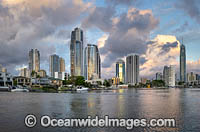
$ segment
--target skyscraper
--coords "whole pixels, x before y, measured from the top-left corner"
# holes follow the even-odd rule
[[[99,51],[97,45],[88,44],[86,48],[85,47],[84,58],[84,75],[86,80],[91,80],[97,78],[101,78],[101,61]]]
[[[129,84],[134,85],[138,84],[139,80],[139,55],[135,54],[129,54],[126,58],[126,82]]]
[[[75,28],[73,32],[72,30],[71,36],[70,51],[70,59],[71,71],[71,75],[74,76],[83,76],[83,31],[79,28]]]
[[[186,82],[186,53],[185,46],[182,44],[181,43],[180,50],[180,81],[185,82]]]
[[[29,69],[31,73],[33,71],[38,72],[40,69],[40,54],[38,50],[36,49],[31,49],[29,52]]]
[[[175,70],[175,66],[170,65],[169,67],[167,66],[164,67],[163,74],[163,78],[166,86],[174,87],[176,82],[176,78],[175,74],[176,74]]]
[[[30,77],[30,70],[26,68],[22,68],[20,71],[20,76],[27,77],[27,78]]]
[[[119,59],[116,63],[116,78],[117,76],[120,80],[120,82],[125,83],[125,62],[124,61],[120,59],[120,61]]]
[[[158,72],[156,74],[156,80],[163,80],[163,76],[162,73]]]
[[[49,70],[50,70],[51,77],[54,77],[55,72],[59,72],[60,70],[60,63],[59,56],[55,54],[53,55],[51,55],[50,58],[50,66]]]
[[[60,72],[65,72],[65,61],[61,56],[59,60],[60,66],[59,70],[60,68]]]

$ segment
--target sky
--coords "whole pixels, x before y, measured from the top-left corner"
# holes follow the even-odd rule
[[[115,62],[119,59],[125,59],[126,55],[132,53],[136,53],[140,55],[140,77],[154,78],[156,72],[162,72],[164,65],[176,65],[177,75],[179,71],[179,56],[180,44],[182,43],[186,46],[187,66],[187,72],[194,72],[200,74],[200,55],[199,51],[200,47],[200,0],[123,0],[38,0],[0,0],[0,64],[7,68],[9,72],[15,75],[19,75],[19,69],[28,66],[28,53],[30,49],[35,48],[39,49],[41,56],[41,69],[49,70],[49,56],[53,54],[57,54],[65,59],[66,67],[66,72],[70,72],[70,56],[69,49],[71,32],[74,28],[79,27],[83,29],[84,33],[84,47],[89,43],[98,45],[100,51],[102,64],[102,78],[110,78],[115,76]]]

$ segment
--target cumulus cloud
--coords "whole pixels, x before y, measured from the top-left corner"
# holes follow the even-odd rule
[[[118,19],[117,23],[113,26],[111,32],[109,32],[109,36],[105,43],[104,47],[100,48],[101,53],[107,57],[103,63],[103,67],[108,67],[119,58],[123,58],[125,56],[130,53],[134,53],[143,54],[146,50],[146,42],[149,38],[149,35],[151,31],[152,30],[156,27],[159,22],[158,20],[154,18],[152,12],[149,10],[138,10],[134,8],[130,8],[127,13],[122,14]]]
[[[178,66],[177,56],[178,58],[179,56],[180,48],[180,44],[176,37],[175,36],[167,35],[157,35],[154,39],[149,42],[148,43],[147,49],[145,54],[140,57],[142,57],[146,59],[145,63],[140,66],[141,73],[140,71],[141,76],[149,77],[150,76],[155,76],[153,75],[157,72],[162,72],[164,66],[167,65],[173,65]]]
[[[68,31],[63,29],[65,26],[69,26],[73,24],[80,19],[82,13],[83,15],[91,5],[90,3],[85,3],[81,0],[72,0],[74,1],[66,0],[38,0],[37,2],[34,0],[2,0],[0,3],[0,54],[1,58],[0,59],[0,63],[2,64],[10,70],[10,72],[14,72],[14,68],[15,69],[21,65],[27,65],[28,61],[28,53],[31,48],[36,48],[40,50],[41,56],[41,63],[48,60],[50,54],[56,53],[55,47],[47,43],[52,43],[46,38],[50,38],[56,36],[57,38],[64,39],[64,35],[66,40],[68,39],[69,35],[67,35]]]

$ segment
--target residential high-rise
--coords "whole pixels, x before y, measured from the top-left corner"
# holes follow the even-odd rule
[[[186,82],[186,53],[185,46],[182,44],[181,43],[180,50],[180,81],[182,82]]]
[[[162,73],[158,72],[157,74],[156,72],[156,80],[163,80],[163,78]]]
[[[86,48],[85,47],[84,58],[84,75],[86,80],[98,79],[101,78],[101,62],[100,55],[97,45],[88,44]]]
[[[60,63],[59,56],[55,54],[53,55],[51,55],[50,58],[50,66],[49,70],[50,70],[51,77],[54,77],[55,72],[59,72],[60,70]]]
[[[176,82],[176,75],[174,74],[176,74],[175,70],[175,66],[170,65],[169,67],[167,66],[164,67],[163,74],[163,79],[165,83],[165,85],[170,87],[174,87]]]
[[[36,49],[31,49],[29,52],[29,69],[31,73],[33,71],[38,72],[40,69],[40,52]]]
[[[189,83],[197,81],[197,77],[196,74],[195,74],[192,72],[188,73],[187,74],[187,82]]]
[[[120,82],[125,83],[125,62],[124,61],[120,59],[120,61],[119,59],[116,63],[116,78],[117,76],[120,80]]]
[[[0,63],[0,72],[2,72],[2,69],[3,67]]]
[[[61,56],[59,60],[60,66],[59,70],[60,68],[60,72],[65,72],[65,61]]]
[[[30,76],[30,70],[27,68],[22,68],[20,71],[20,76],[29,78]]]
[[[129,54],[126,58],[126,81],[128,84],[135,85],[139,83],[139,55],[135,54]]]
[[[45,70],[40,70],[38,73],[38,74],[41,78],[45,78],[47,75]]]
[[[74,76],[83,76],[83,31],[79,28],[75,28],[73,32],[72,30],[71,36],[70,51],[70,55],[71,75]]]

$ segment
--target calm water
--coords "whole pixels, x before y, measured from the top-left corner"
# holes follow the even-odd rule
[[[128,89],[119,89],[121,90],[103,91],[93,91],[89,93],[16,93],[0,92],[0,131],[4,132],[9,131],[19,132],[36,131],[78,131],[82,132],[87,131],[96,132],[94,131],[101,132],[113,131],[117,132],[128,131],[124,128],[54,128],[42,128],[39,123],[33,128],[27,128],[24,124],[24,119],[27,114],[34,114],[38,118],[44,115],[48,115],[54,118],[85,118],[89,115],[93,116],[98,115],[102,117],[106,115],[115,118],[148,118],[146,119],[155,118],[175,118],[177,124],[176,128],[136,128],[131,131],[145,131],[149,132],[154,131],[165,132],[172,131],[195,132],[200,132],[200,89],[152,89],[146,90]]]

